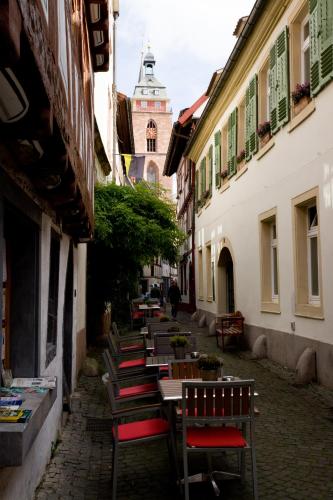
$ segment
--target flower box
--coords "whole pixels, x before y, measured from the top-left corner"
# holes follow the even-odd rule
[[[298,115],[309,103],[311,100],[310,96],[308,96],[304,95],[297,103],[294,103],[293,108],[293,112],[294,116]]]
[[[262,136],[260,136],[260,146],[262,147],[266,144],[268,143],[271,138],[271,134],[272,133],[268,132]]]

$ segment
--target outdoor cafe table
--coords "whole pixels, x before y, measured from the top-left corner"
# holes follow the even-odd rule
[[[174,355],[169,354],[169,355],[149,356],[147,356],[146,361],[146,367],[163,367],[168,366],[169,361],[171,361],[175,359]]]

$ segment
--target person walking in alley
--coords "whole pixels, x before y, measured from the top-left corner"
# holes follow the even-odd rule
[[[170,302],[171,306],[171,314],[173,319],[176,319],[178,310],[178,305],[180,301],[181,303],[181,293],[176,280],[173,280],[168,291],[168,298]]]

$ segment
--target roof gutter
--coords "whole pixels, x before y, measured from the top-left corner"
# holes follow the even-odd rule
[[[213,107],[225,84],[233,68],[236,63],[245,44],[263,10],[267,0],[256,0],[245,26],[241,33],[227,62],[212,94],[207,104],[194,132],[188,142],[184,152],[184,156],[188,155],[190,150],[202,128],[206,118]]]

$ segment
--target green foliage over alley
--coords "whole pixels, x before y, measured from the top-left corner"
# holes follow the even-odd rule
[[[184,235],[179,229],[177,225],[175,206],[166,196],[164,191],[161,187],[152,188],[142,183],[137,185],[133,188],[128,186],[119,186],[113,183],[106,185],[97,185],[95,191],[95,229],[94,240],[90,246],[89,257],[88,307],[94,305],[94,314],[100,315],[107,301],[112,302],[113,314],[125,318],[129,311],[128,299],[136,295],[139,276],[143,265],[150,263],[154,257],[159,256],[173,264],[177,261],[178,248],[184,239]]]

